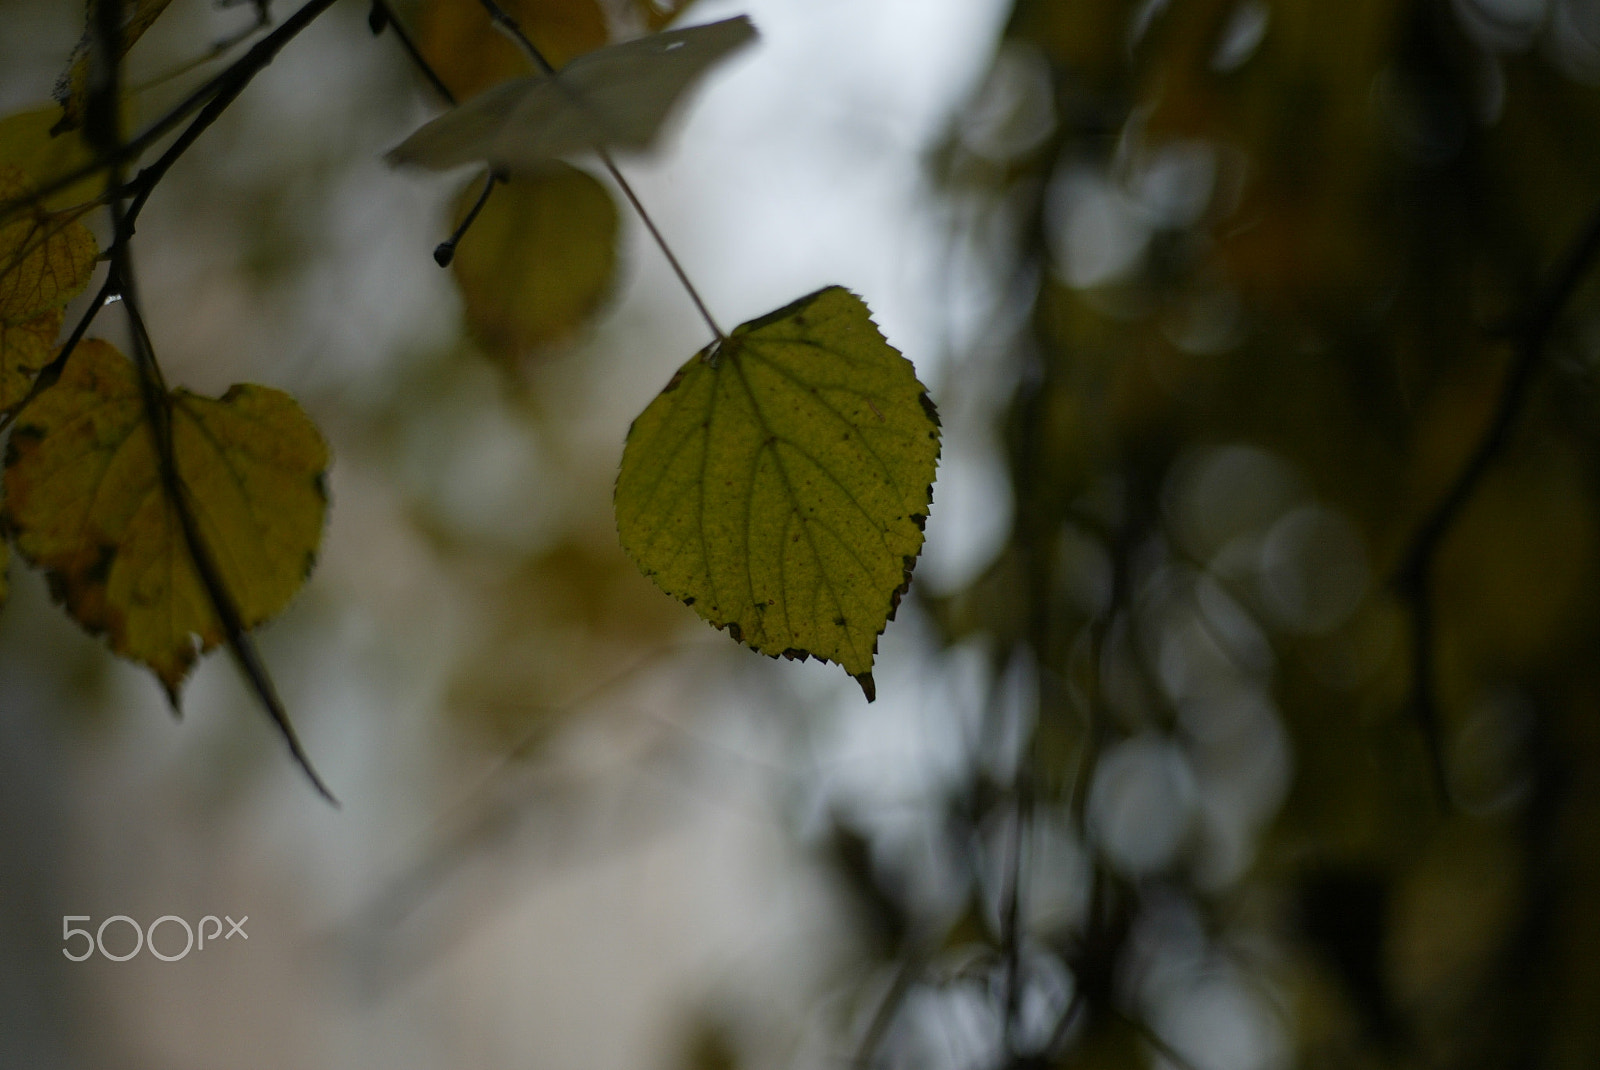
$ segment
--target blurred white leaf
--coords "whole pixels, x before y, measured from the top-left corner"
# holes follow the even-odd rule
[[[541,74],[504,83],[429,122],[386,156],[389,163],[443,170],[477,161],[509,172],[543,168],[549,161],[601,148],[646,150],[654,143],[675,103],[707,70],[758,35],[747,16],[642,37],[579,56],[553,76]]]

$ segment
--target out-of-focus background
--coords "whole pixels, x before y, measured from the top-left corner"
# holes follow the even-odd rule
[[[702,322],[611,182],[589,162],[499,189],[445,271],[429,255],[465,212],[478,177],[390,171],[381,155],[443,106],[389,32],[373,37],[366,3],[346,0],[294,41],[164,180],[141,219],[133,255],[166,378],[203,394],[254,381],[292,392],[330,440],[332,509],[315,574],[259,641],[313,759],[344,805],[334,811],[311,791],[224,656],[203,661],[174,720],[154,679],[76,628],[15,554],[0,624],[0,1065],[36,1068],[786,1067],[1569,1068],[1600,1065],[1600,307],[1592,281],[1565,292],[1549,281],[1600,205],[1600,4],[1590,0],[694,0],[523,0],[507,5],[557,62],[631,33],[749,13],[762,39],[708,76],[658,154],[621,165],[724,326],[835,282],[859,292],[940,405],[944,451],[917,581],[882,642],[875,705],[834,667],[770,661],[740,649],[648,584],[617,548],[609,498],[627,424],[707,337]],[[250,33],[254,9],[174,0],[129,55],[130,116],[146,123],[244,47],[195,67],[214,44]],[[46,106],[84,24],[78,3],[0,0],[0,120]],[[415,0],[393,9],[451,90],[464,97],[525,70],[474,0]],[[245,932],[183,957],[67,960],[62,928],[116,917],[245,918]],[[134,946],[118,921],[102,933],[112,955]]]

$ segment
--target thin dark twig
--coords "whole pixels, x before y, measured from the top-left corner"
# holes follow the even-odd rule
[[[870,1070],[878,1050],[881,1045],[921,969],[921,957],[913,953],[907,953],[900,964],[888,990],[876,1008],[859,1044],[852,1063],[859,1070]]]
[[[1139,1036],[1154,1048],[1160,1055],[1173,1064],[1180,1070],[1197,1070],[1193,1061],[1179,1052],[1144,1022],[1116,1011],[1130,1025]]]
[[[492,170],[486,176],[484,185],[479,195],[463,220],[449,238],[437,246],[433,253],[434,260],[441,268],[448,267],[453,260],[457,246],[483,209],[498,182],[505,180],[504,176]]]
[[[1001,950],[1004,956],[1006,981],[1003,1034],[1008,1055],[1015,1055],[1014,1037],[1021,1001],[1021,894],[1026,836],[1031,825],[1032,797],[1030,778],[1025,770],[1019,770],[1017,783],[1012,793],[1012,826],[1000,919]]]
[[[644,224],[701,316],[719,343],[727,342],[726,336],[712,315],[687,274],[633,189],[621,173],[607,149],[597,141],[594,147],[599,158]],[[580,108],[584,104],[557,76],[556,69],[522,30],[516,21],[493,0],[479,0],[495,25],[518,45],[543,74],[550,78]]]
[[[332,5],[336,0],[307,0],[307,3],[239,58],[134,137],[100,149],[94,160],[59,177],[23,197],[0,204],[0,223],[8,222],[14,215],[93,175],[119,168],[137,158],[218,94],[231,91],[233,96],[271,62],[282,48]]]
[[[242,617],[201,534],[176,463],[172,434],[172,415],[169,395],[139,306],[129,245],[132,224],[122,202],[120,165],[112,163],[107,170],[107,192],[113,232],[108,278],[101,294],[119,293],[128,318],[145,415],[154,440],[163,490],[179,522],[189,554],[238,664],[315,789],[336,808],[339,804],[313,768],[296,735],[262,661],[243,625]],[[122,0],[98,0],[91,9],[90,93],[85,118],[85,136],[106,159],[118,159],[121,148],[120,111]],[[176,707],[176,693],[168,688],[168,698]],[[311,0],[308,9],[323,0]]]
[[[1551,335],[1564,308],[1600,253],[1600,212],[1597,208],[1524,314],[1514,324],[1515,351],[1507,369],[1494,414],[1469,457],[1441,499],[1419,527],[1403,556],[1394,584],[1411,604],[1413,660],[1411,705],[1429,752],[1432,774],[1439,797],[1446,805],[1451,799],[1434,684],[1436,625],[1432,603],[1433,575],[1438,552],[1495,461],[1506,448],[1513,427],[1524,406]]]
[[[458,104],[457,98],[427,61],[386,0],[373,0],[368,23],[375,35],[388,28],[395,33],[408,57],[434,89],[450,106]],[[438,244],[433,251],[433,258],[441,268],[448,267],[453,260],[458,245],[483,209],[498,182],[506,181],[506,176],[491,169],[480,194],[462,222],[447,240]]]
[[[158,463],[164,491],[178,520],[187,549],[238,666],[281,735],[293,757],[319,794],[336,808],[341,805],[313,767],[291,723],[285,707],[199,527],[183,481],[177,467],[173,438],[171,403],[139,307],[125,244],[119,244],[120,254],[112,269],[119,277],[122,302],[130,322],[146,418],[156,442]],[[176,705],[176,694],[169,690],[169,699]],[[113,214],[120,215],[114,201]]]
[[[432,87],[449,105],[454,106],[458,103],[457,99],[433,68],[425,60],[415,42],[386,0],[372,0],[372,16],[368,19],[375,35],[385,29],[392,30],[409,58]]]
[[[1087,1004],[1082,988],[1075,988],[1073,995],[1060,1016],[1042,1052],[1047,1057],[1053,1056],[1064,1042],[1068,1033],[1076,1021],[1081,1010]]]
[[[182,63],[177,67],[166,71],[148,81],[136,86],[129,87],[129,91],[135,94],[142,93],[188,73],[217,59],[272,24],[265,3],[257,5],[257,17],[255,21],[232,34],[217,40],[204,52]]]
[[[596,150],[603,164],[639,216],[663,254],[701,316],[711,330],[719,343],[727,341],[726,336],[712,315],[684,269],[630,185],[622,175],[607,150],[597,145]]]
[[[169,119],[180,122],[190,102],[199,104],[211,88],[221,84],[221,90],[203,103],[203,111],[184,132],[155,162],[142,169],[125,187],[120,182],[108,183],[107,202],[131,193],[133,198],[124,212],[121,238],[115,236],[108,256],[115,258],[115,242],[131,237],[138,217],[152,192],[170,168],[239,95],[254,76],[270,62],[277,50],[321,12],[313,9],[319,1],[324,10],[332,1],[313,0],[267,39],[157,123],[158,127]],[[116,292],[114,272],[108,275],[104,286],[80,318],[71,335],[48,366],[42,369],[25,397],[0,419],[0,432],[10,425],[33,400],[59,380],[62,370],[96,315]],[[103,168],[116,169],[130,154],[115,147],[121,141],[115,139],[96,162],[30,195],[28,204],[38,203],[51,194]]]
[[[114,274],[109,272],[104,283],[78,321],[72,332],[51,362],[41,369],[33,381],[27,394],[8,411],[0,415],[0,435],[4,432],[38,396],[58,381],[62,371],[92,322],[103,307],[116,294]]]

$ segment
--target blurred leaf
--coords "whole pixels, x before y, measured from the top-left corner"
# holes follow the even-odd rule
[[[1534,457],[1519,457],[1488,475],[1438,562],[1438,598],[1448,626],[1446,637],[1460,641],[1462,655],[1475,676],[1519,671],[1575,654],[1583,633],[1574,627],[1594,610],[1585,595],[1594,588],[1600,524],[1591,496],[1585,492],[1591,478],[1566,451],[1546,446]]]
[[[721,1023],[708,1017],[703,1017],[695,1021],[677,1063],[681,1070],[736,1070],[739,1066],[738,1049],[728,1028]]]
[[[882,338],[860,298],[834,285],[742,326],[686,363],[630,428],[616,487],[616,515],[623,547],[646,575],[715,626],[764,654],[835,661],[859,681],[869,700],[875,697],[871,671],[878,638],[906,589],[920,548],[940,448],[936,414],[910,363]]]
[[[678,99],[713,66],[757,37],[749,18],[743,17],[650,35],[581,55],[559,70],[559,80],[542,73],[504,83],[430,121],[387,155],[389,163],[441,170],[479,161],[512,173],[543,170],[554,160],[604,147],[641,151],[652,146]]]
[[[477,340],[496,358],[509,362],[525,352],[553,343],[572,332],[599,304],[609,289],[616,268],[617,209],[608,191],[592,176],[562,163],[544,174],[515,177],[497,190],[459,246],[452,266],[464,300],[466,322]]]
[[[163,486],[135,368],[108,343],[92,339],[78,346],[58,382],[30,405],[12,432],[6,463],[6,520],[24,559],[48,570],[52,591],[75,619],[92,633],[106,633],[114,651],[150,666],[172,696],[198,655],[226,639],[192,563],[177,515]],[[179,390],[170,395],[173,449],[195,520],[247,629],[281,611],[312,568],[327,506],[323,480],[329,454],[319,433],[289,396],[265,387],[238,384],[215,401]]]
[[[40,108],[13,113],[0,119],[0,163],[16,166],[41,187],[89,163],[94,156],[77,132],[50,133],[62,112],[57,105],[47,105]],[[103,189],[104,179],[94,174],[46,198],[45,207],[55,210],[76,206],[97,197]]]
[[[481,5],[453,0],[425,0],[419,19],[419,47],[443,82],[461,99],[472,97],[498,83],[528,74],[530,65],[515,45],[493,27]],[[501,5],[552,63],[559,67],[578,55],[602,47],[609,41],[605,16],[597,0],[501,0]]]
[[[63,107],[56,130],[63,131],[76,129],[81,123],[88,98],[88,78],[93,29],[90,25],[76,47],[68,67],[61,77],[56,88],[56,97]],[[171,0],[137,0],[132,4],[123,4],[123,25],[119,56],[125,56],[168,5]],[[92,17],[93,3],[88,6]]]
[[[63,311],[57,308],[45,312],[28,321],[14,325],[0,322],[0,413],[8,410],[25,396],[34,376],[51,358],[52,350],[62,325]]]
[[[582,700],[633,664],[666,647],[685,622],[675,606],[638,580],[637,572],[613,541],[571,537],[535,556],[509,576],[497,573],[473,600],[486,611],[484,625],[450,685],[450,709],[499,751],[513,746],[525,749],[538,742],[582,708]]]
[[[37,206],[22,217],[0,228],[0,323],[19,325],[65,304],[86,287],[99,254],[93,235],[70,214],[56,214]],[[0,164],[0,204],[28,197],[32,187],[28,177],[16,167]]]
[[[653,33],[661,30],[689,8],[695,0],[631,0],[631,5],[641,16],[646,27]]]

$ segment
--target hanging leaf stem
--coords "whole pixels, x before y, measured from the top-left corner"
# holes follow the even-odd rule
[[[596,144],[594,148],[601,162],[640,218],[667,260],[674,273],[719,344],[726,342],[727,337],[713,316],[686,272],[648,212],[603,145]],[[509,14],[494,0],[480,0],[495,26],[515,43],[545,76],[567,92],[554,67]],[[582,101],[574,98],[573,102],[582,108]]]

